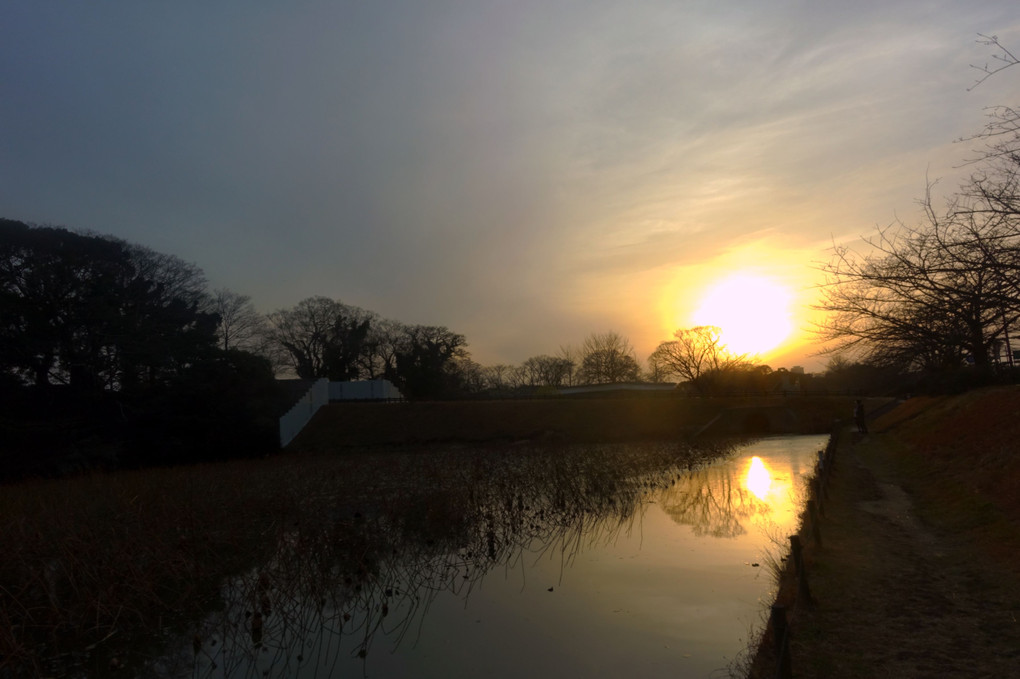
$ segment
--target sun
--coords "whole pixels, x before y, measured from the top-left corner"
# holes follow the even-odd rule
[[[721,328],[721,338],[729,351],[738,354],[762,355],[779,346],[791,335],[793,328],[790,307],[793,297],[788,289],[771,279],[758,275],[738,273],[721,280],[708,290],[691,319],[694,325],[712,325]]]

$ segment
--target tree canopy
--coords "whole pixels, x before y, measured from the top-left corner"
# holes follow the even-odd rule
[[[177,258],[109,238],[74,233],[62,228],[35,228],[10,220],[0,220],[0,304],[4,310],[0,336],[0,367],[37,387],[63,383],[81,391],[123,390],[166,383],[196,361],[206,357],[215,344],[216,315],[206,310],[205,281],[201,271]]]
[[[657,374],[677,376],[681,381],[686,381],[700,393],[707,393],[709,380],[713,375],[741,366],[747,362],[744,356],[731,354],[721,342],[721,330],[714,326],[699,326],[687,329],[678,329],[674,334],[674,339],[660,343],[649,359],[653,372]]]

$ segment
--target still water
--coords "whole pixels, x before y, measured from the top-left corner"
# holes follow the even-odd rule
[[[196,634],[151,668],[157,674],[204,677],[538,677],[725,677],[727,665],[745,649],[753,629],[760,626],[775,585],[768,563],[778,557],[796,525],[806,482],[825,436],[764,438],[697,469],[633,478],[627,494],[616,486],[600,494],[600,480],[587,481],[584,499],[550,496],[547,504],[519,493],[489,498],[490,506],[474,526],[475,538],[450,549],[442,534],[402,543],[399,554],[378,555],[378,549],[348,536],[329,538],[360,554],[356,569],[294,546],[276,561],[225,586],[222,609],[208,618]],[[373,531],[407,535],[415,531],[413,519],[402,525],[378,524]]]

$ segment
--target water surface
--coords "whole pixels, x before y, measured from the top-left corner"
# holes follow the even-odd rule
[[[773,576],[766,564],[785,548],[786,537],[795,530],[803,488],[825,436],[773,437],[744,446],[722,459],[693,470],[671,469],[619,481],[588,475],[578,492],[560,494],[573,481],[558,479],[529,495],[520,485],[469,490],[470,501],[481,507],[471,519],[457,508],[468,496],[451,495],[422,504],[421,512],[440,513],[438,525],[454,524],[445,532],[426,520],[356,517],[370,524],[364,535],[387,535],[386,550],[345,532],[303,545],[307,536],[295,534],[278,560],[237,579],[223,589],[223,608],[203,623],[197,634],[152,668],[157,672],[187,676],[357,676],[386,678],[472,676],[699,677],[720,673],[743,649],[772,597]]]

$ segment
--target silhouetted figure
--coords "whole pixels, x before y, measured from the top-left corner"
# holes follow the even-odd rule
[[[859,432],[864,434],[868,433],[865,410],[861,399],[857,399],[855,402],[854,411],[854,418]]]

